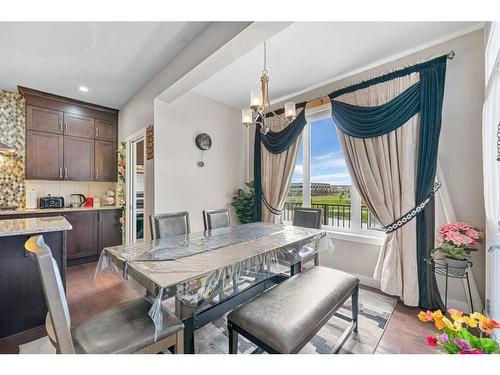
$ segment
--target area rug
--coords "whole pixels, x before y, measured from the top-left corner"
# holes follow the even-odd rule
[[[341,353],[348,354],[370,354],[374,353],[397,303],[396,299],[360,288],[359,301],[359,332],[351,335],[344,345]],[[228,352],[228,335],[225,316],[224,316],[195,331],[195,353],[200,354],[223,354]],[[318,354],[329,353],[336,342],[348,324],[348,323],[334,316],[302,350],[299,354]],[[45,337],[20,346],[20,354],[56,353],[46,336]],[[238,350],[241,354],[254,352],[256,346],[240,336]],[[339,311],[345,315],[350,316],[351,305],[349,299]]]

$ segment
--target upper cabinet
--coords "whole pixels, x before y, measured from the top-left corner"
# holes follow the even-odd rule
[[[33,130],[54,133],[59,134],[63,134],[63,112],[55,110],[27,105],[26,108],[26,128],[29,130]]]
[[[68,113],[64,113],[64,134],[69,136],[73,136],[92,139],[94,138],[94,118],[89,117],[85,116]]]
[[[117,181],[117,134],[118,110],[79,101],[22,87],[18,87],[20,93],[26,98],[26,179],[33,179],[93,181],[113,182]]]

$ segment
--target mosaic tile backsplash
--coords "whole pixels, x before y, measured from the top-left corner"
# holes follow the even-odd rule
[[[24,206],[25,196],[24,171],[25,145],[25,102],[23,97],[19,94],[0,90],[0,141],[14,148],[16,154],[9,156],[0,155],[0,206],[13,206],[20,207]]]

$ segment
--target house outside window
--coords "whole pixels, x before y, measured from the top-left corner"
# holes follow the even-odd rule
[[[321,208],[323,212],[322,224],[325,228],[337,231],[356,232],[362,233],[369,230],[372,234],[382,229],[380,224],[363,203],[351,180],[340,145],[336,128],[331,117],[330,106],[324,106],[311,110],[307,110],[306,115],[308,122],[303,131],[291,184],[283,212],[283,220],[290,223],[293,219],[293,209],[297,207],[304,207]]]

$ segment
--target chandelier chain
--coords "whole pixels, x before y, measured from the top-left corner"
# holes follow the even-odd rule
[[[267,45],[265,41],[264,44],[264,53],[263,58],[264,56],[263,63],[263,69],[262,73],[263,75],[267,75],[268,72],[267,67]]]

